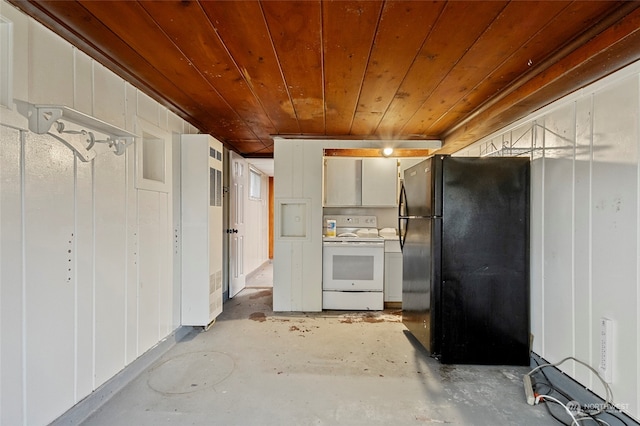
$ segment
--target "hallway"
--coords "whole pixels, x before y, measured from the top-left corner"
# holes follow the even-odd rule
[[[273,288],[273,264],[272,260],[269,260],[247,276],[245,284],[246,288]]]
[[[272,313],[272,288],[247,288],[225,305],[223,313],[208,331],[195,330],[85,421],[84,425],[285,425],[413,425],[436,424],[479,425],[532,425],[555,424],[543,406],[532,407],[525,403],[521,378],[528,369],[524,367],[479,366],[446,366],[428,357],[406,333],[398,311],[366,313],[325,312],[317,314],[286,314]]]

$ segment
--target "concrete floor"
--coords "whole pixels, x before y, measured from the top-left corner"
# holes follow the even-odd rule
[[[245,284],[247,288],[266,287],[273,287],[273,266],[272,261],[268,261],[247,276]]]
[[[442,365],[428,356],[405,331],[399,310],[368,313],[327,312],[315,314],[274,314],[272,310],[272,286],[256,287],[250,282],[248,287],[224,305],[224,311],[208,331],[194,331],[87,419],[86,425],[413,425],[440,424],[465,425],[537,425],[556,424],[543,406],[529,406],[525,402],[521,378],[529,369],[523,367]],[[268,269],[262,272],[268,277]]]

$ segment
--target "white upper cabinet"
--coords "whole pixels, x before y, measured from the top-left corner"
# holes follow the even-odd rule
[[[362,161],[362,191],[361,200],[363,206],[397,206],[398,170],[397,160],[393,158],[384,158],[364,158]]]
[[[326,158],[324,165],[324,207],[364,206],[377,207],[393,206],[397,204],[398,169],[397,160],[390,158]]]
[[[325,158],[324,177],[324,206],[361,206],[362,159],[352,158]]]

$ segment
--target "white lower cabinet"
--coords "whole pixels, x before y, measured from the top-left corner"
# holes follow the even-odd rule
[[[384,291],[384,302],[402,302],[402,254],[400,248],[399,242],[396,238],[392,240],[385,240]]]

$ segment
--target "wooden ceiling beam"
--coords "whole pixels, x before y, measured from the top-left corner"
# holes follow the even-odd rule
[[[324,149],[324,156],[356,157],[383,157],[382,149],[374,149],[369,148],[365,149]],[[395,149],[389,157],[394,158],[417,157],[427,157],[432,154],[435,150],[421,149]]]

